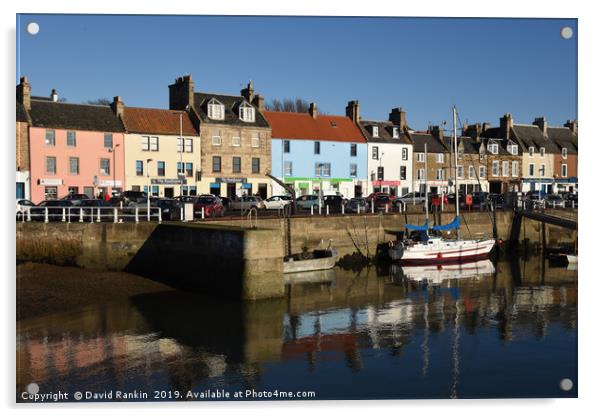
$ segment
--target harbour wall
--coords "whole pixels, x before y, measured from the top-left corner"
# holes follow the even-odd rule
[[[286,251],[286,231],[290,228],[292,252],[326,246],[331,239],[339,258],[358,253],[372,257],[394,237],[394,231],[402,229],[405,223],[424,224],[424,215],[419,213],[377,215],[335,215],[285,219],[273,218],[257,219],[255,228],[251,228],[247,219],[231,219],[200,223],[55,223],[29,222],[16,224],[16,256],[18,262],[33,261],[101,270],[127,271],[178,287],[243,299],[255,299],[279,297],[284,294],[284,280],[282,272],[282,259]],[[520,239],[529,241],[533,250],[541,245],[541,238],[545,235],[548,246],[575,243],[577,232],[546,224],[545,234],[541,222],[524,219]],[[463,237],[481,237],[493,235],[492,213],[482,212],[463,213],[461,233]],[[498,238],[506,240],[510,234],[513,212],[496,212],[495,217]],[[445,224],[453,219],[453,213],[442,213],[440,221]],[[576,212],[562,211],[564,217],[576,216]]]

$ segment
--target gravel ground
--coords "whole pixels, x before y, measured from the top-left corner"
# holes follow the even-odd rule
[[[171,290],[172,288],[164,284],[152,281],[136,275],[120,272],[91,271],[75,267],[59,266],[27,262],[17,265],[16,272],[17,283],[16,287],[17,321],[27,318],[66,311],[91,304],[125,299],[139,294]]]

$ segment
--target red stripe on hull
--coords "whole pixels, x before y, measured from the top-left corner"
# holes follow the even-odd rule
[[[489,257],[489,253],[490,252],[486,253],[471,255],[453,257],[443,258],[419,259],[403,259],[398,262],[404,265],[432,265],[448,263],[460,263],[473,261],[477,260],[486,259]]]

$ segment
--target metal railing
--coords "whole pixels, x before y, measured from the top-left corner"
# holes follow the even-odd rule
[[[23,222],[42,221],[46,223],[52,221],[56,221],[70,223],[85,223],[83,222],[94,223],[106,222],[121,223],[128,221],[138,222],[143,221],[162,222],[162,211],[160,207],[141,208],[137,207],[130,208],[108,207],[26,207],[17,219]]]

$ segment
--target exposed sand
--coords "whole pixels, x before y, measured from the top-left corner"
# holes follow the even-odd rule
[[[99,303],[123,299],[139,294],[162,291],[173,289],[165,284],[152,281],[136,275],[122,272],[108,272],[87,270],[75,267],[58,266],[28,262],[17,266],[16,271],[17,285],[16,314],[17,320],[69,310],[90,304]]]

